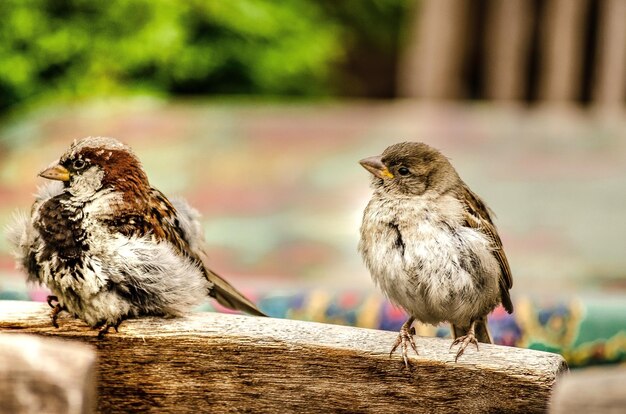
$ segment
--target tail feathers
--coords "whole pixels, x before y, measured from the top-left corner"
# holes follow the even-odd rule
[[[476,321],[474,326],[475,328],[475,336],[478,342],[491,344],[493,342],[489,333],[486,318],[483,318]],[[452,331],[455,339],[462,336],[467,335],[470,329],[470,326],[464,327],[462,326],[452,325]]]
[[[502,305],[507,312],[507,313],[512,314],[514,310],[513,304],[511,300],[509,292],[507,287],[503,285],[501,280],[500,290],[501,292],[501,299]]]
[[[260,311],[254,304],[235,288],[218,275],[207,268],[207,277],[213,285],[210,295],[216,299],[220,304],[231,309],[245,312],[251,315],[267,317],[267,315]]]

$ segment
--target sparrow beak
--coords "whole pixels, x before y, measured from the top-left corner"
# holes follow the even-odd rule
[[[63,181],[70,181],[70,172],[66,168],[59,164],[57,164],[50,167],[39,173],[39,176],[47,179]]]
[[[360,160],[359,162],[364,168],[377,177],[381,179],[389,179],[394,178],[394,176],[383,163],[380,156],[373,156]]]

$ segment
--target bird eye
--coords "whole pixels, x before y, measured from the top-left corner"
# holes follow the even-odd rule
[[[81,159],[77,159],[73,161],[72,165],[74,169],[79,170],[85,167],[85,162]]]
[[[398,170],[398,173],[403,176],[405,176],[409,174],[410,172],[408,168],[404,167],[400,167]]]

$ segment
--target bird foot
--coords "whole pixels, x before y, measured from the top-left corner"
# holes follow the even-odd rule
[[[414,352],[419,355],[413,336],[415,331],[411,327],[412,319],[409,323],[409,321],[402,326],[400,330],[397,338],[390,352],[390,357],[396,350],[400,345],[402,350],[402,355],[406,368],[409,368],[410,365],[408,359],[408,346],[410,345]]]
[[[450,349],[456,345],[461,344],[458,350],[455,358],[455,362],[457,362],[459,357],[463,354],[465,350],[470,343],[476,345],[477,352],[479,349],[478,342],[473,332],[468,334],[457,338],[451,343]]]
[[[52,324],[55,328],[59,328],[58,321],[57,323],[59,313],[66,309],[65,308],[59,304],[57,303],[53,308],[51,312],[50,313]]]
[[[108,333],[110,328],[114,328],[116,333],[119,332],[118,328],[123,321],[123,319],[121,319],[115,323],[104,323],[102,327],[100,329],[98,333],[98,339],[103,339],[106,334]]]
[[[58,297],[54,295],[48,295],[47,297],[47,301],[48,305],[52,308],[53,308],[57,307],[51,302],[57,302],[57,306],[58,305]]]
[[[51,317],[52,324],[55,328],[59,328],[58,321],[58,317],[59,313],[67,309],[59,303],[57,296],[49,295],[47,298],[47,303],[52,309],[50,313],[50,319]],[[54,301],[57,304],[53,304]]]

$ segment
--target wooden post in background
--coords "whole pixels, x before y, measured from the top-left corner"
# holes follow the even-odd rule
[[[469,4],[468,0],[422,0],[417,2],[413,14],[413,22],[409,26],[409,34],[404,48],[399,66],[398,81],[398,93],[400,97],[422,98],[434,100],[449,99],[459,99],[462,91],[462,64],[464,53],[465,39],[464,34]]]
[[[487,11],[487,22],[485,42],[485,63],[483,77],[483,83],[485,87],[485,98],[490,99],[511,101],[524,99],[527,86],[527,63],[529,58],[532,28],[532,3],[527,0],[489,0]]]
[[[546,12],[541,26],[540,75],[540,82],[539,99],[551,102],[567,102],[576,100],[580,97],[581,89],[581,83],[585,28],[585,20],[587,16],[588,0],[545,0]]]
[[[592,95],[593,102],[601,107],[608,108],[623,107],[626,102],[626,0],[600,0],[600,8],[598,28],[596,67]]]
[[[480,343],[480,352],[470,346],[456,364],[455,349],[450,349],[451,339],[415,337],[420,356],[410,353],[411,369],[406,369],[399,353],[389,357],[389,350],[398,333],[309,322],[208,313],[200,313],[177,319],[148,318],[124,321],[118,333],[112,332],[99,341],[96,332],[74,318],[62,318],[59,330],[51,327],[48,306],[40,303],[0,301],[0,334],[27,333],[77,340],[95,345],[98,350],[98,411],[105,413],[136,411],[145,412],[185,412],[196,411],[227,412],[406,412],[471,413],[498,412],[521,413],[545,412],[552,389],[559,375],[568,369],[563,358],[556,354]]]

